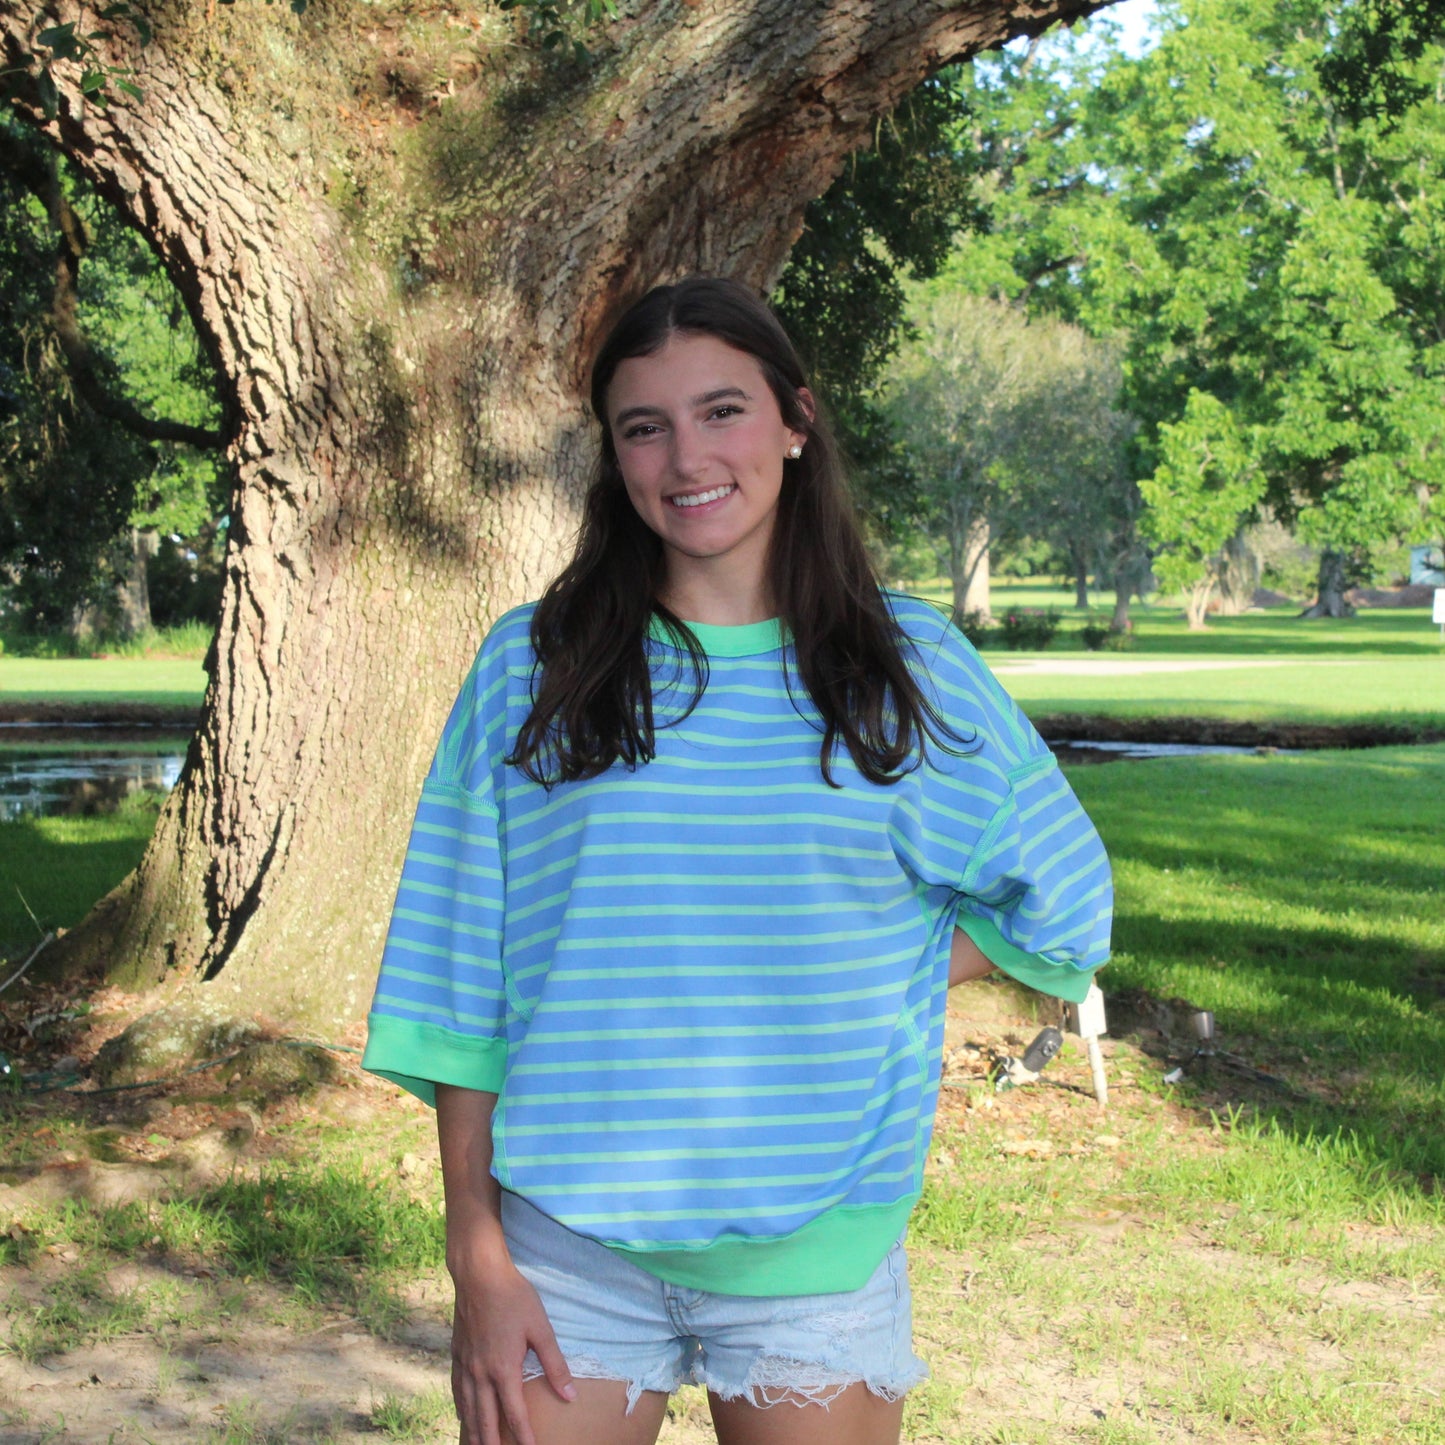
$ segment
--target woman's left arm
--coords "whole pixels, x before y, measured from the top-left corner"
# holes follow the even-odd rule
[[[949,987],[985,976],[995,970],[995,966],[968,935],[961,929],[955,928],[952,938],[948,981]]]

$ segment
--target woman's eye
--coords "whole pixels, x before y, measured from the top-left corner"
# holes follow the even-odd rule
[[[640,423],[626,429],[623,434],[625,439],[632,439],[646,437],[656,434],[660,429],[656,424],[648,423]]]
[[[742,408],[734,404],[723,404],[713,409],[709,416],[716,418],[725,418],[732,415],[741,414]]]

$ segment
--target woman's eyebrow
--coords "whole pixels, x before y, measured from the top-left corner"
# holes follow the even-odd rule
[[[748,393],[741,388],[729,386],[716,389],[690,398],[688,403],[690,407],[696,408],[729,398],[737,398],[746,401],[751,399]],[[613,427],[619,427],[637,418],[664,414],[662,407],[645,404],[628,408],[621,412],[614,418]]]

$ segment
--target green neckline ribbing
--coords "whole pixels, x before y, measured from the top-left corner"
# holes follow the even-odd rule
[[[684,620],[685,624],[697,639],[707,656],[712,658],[744,657],[774,652],[783,645],[783,631],[780,619],[773,618],[756,623],[737,625],[716,625]],[[673,642],[671,634],[660,618],[654,613],[649,626],[650,636],[655,640],[669,644]]]

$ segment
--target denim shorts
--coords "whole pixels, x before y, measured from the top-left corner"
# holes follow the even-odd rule
[[[667,1283],[615,1252],[562,1226],[513,1193],[502,1191],[502,1224],[515,1265],[538,1291],[564,1357],[574,1377],[625,1380],[629,1413],[643,1391],[670,1392],[684,1384],[699,1384],[726,1400],[744,1398],[761,1405],[782,1402],[826,1404],[846,1387],[861,1382],[874,1394],[896,1400],[928,1374],[911,1349],[911,1299],[901,1238],[862,1288],[850,1292],[777,1297],[742,1297],[697,1290]],[[543,1374],[535,1354],[528,1352],[523,1370],[527,1380]]]

